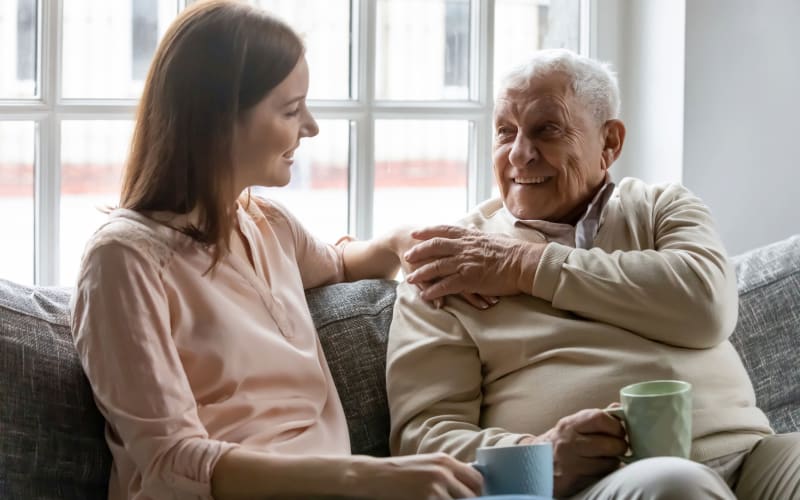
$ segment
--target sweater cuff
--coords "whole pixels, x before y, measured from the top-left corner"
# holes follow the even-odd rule
[[[213,498],[211,492],[211,483],[215,467],[221,457],[233,449],[240,447],[239,444],[213,440],[192,439],[186,442],[177,449],[172,466],[171,474],[165,475],[166,485],[173,494],[181,492],[176,496],[180,498],[187,497],[209,500]]]
[[[504,436],[497,441],[494,446],[500,446],[498,447],[507,446],[513,446],[518,445],[523,439],[534,436],[528,434],[509,434]]]
[[[551,242],[545,248],[538,265],[534,279],[532,290],[532,295],[538,297],[552,303],[555,294],[562,267],[564,263],[574,248],[557,243]]]

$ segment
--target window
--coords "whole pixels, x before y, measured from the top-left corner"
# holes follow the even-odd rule
[[[285,204],[318,236],[330,242],[346,232],[364,238],[398,225],[449,222],[491,194],[491,97],[500,75],[541,46],[586,47],[581,26],[587,26],[587,0],[250,0],[287,21],[304,37],[311,74],[309,104],[320,125],[320,135],[304,141],[297,153],[291,183],[283,189],[257,188],[258,192]],[[86,240],[106,216],[99,209],[117,204],[121,169],[128,148],[136,104],[157,43],[175,16],[190,0],[5,0],[0,3],[0,213],[0,230],[6,244],[0,246],[0,277],[26,283],[69,285],[74,282]]]
[[[155,51],[158,40],[158,19],[157,0],[140,0],[132,2],[132,41],[131,45],[132,53],[132,79],[137,80],[144,80],[146,76],[152,56]]]

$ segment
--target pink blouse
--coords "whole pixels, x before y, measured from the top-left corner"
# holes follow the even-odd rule
[[[115,210],[88,243],[73,302],[72,330],[76,347],[100,410],[106,419],[106,438],[114,458],[108,493],[111,499],[211,498],[210,478],[218,458],[237,445],[259,451],[292,454],[345,455],[350,453],[346,420],[304,297],[304,289],[344,280],[341,248],[317,242],[289,213],[277,205],[254,197],[248,209],[239,207],[237,217],[255,265],[235,255],[225,255],[213,271],[204,275],[212,260],[210,250],[181,233],[130,210]]]

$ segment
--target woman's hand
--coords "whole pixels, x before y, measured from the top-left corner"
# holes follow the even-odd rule
[[[402,499],[425,499],[436,500],[474,497],[482,493],[483,479],[480,473],[470,466],[442,453],[437,454],[417,455],[377,459],[370,457],[359,457],[354,463],[349,477],[353,485],[352,492],[359,496],[383,500]]]

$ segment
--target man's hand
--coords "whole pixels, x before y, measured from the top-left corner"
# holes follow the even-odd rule
[[[423,287],[422,299],[432,300],[449,295],[460,294],[478,294],[489,297],[531,293],[535,272],[546,244],[528,242],[507,237],[454,226],[435,226],[412,232],[413,237],[424,241],[416,245],[404,255],[405,259],[410,266],[417,269],[407,276],[408,282]]]
[[[625,439],[626,433],[619,420],[598,409],[586,409],[561,419],[556,426],[543,435],[522,440],[519,444],[527,444],[541,442],[551,442],[553,447],[554,473],[554,493],[556,497],[570,496],[582,490],[617,469],[620,464],[620,457],[626,453],[629,445]]]
[[[381,238],[381,243],[398,257],[403,275],[407,276],[419,267],[420,263],[413,264],[407,261],[403,256],[407,251],[420,242],[420,240],[414,237],[415,232],[413,226],[401,226],[388,233]],[[459,297],[477,309],[486,309],[498,303],[498,298],[471,293],[461,293]],[[440,297],[430,301],[438,308],[441,307],[444,299]],[[422,291],[431,285],[430,283],[416,283],[417,287]]]

